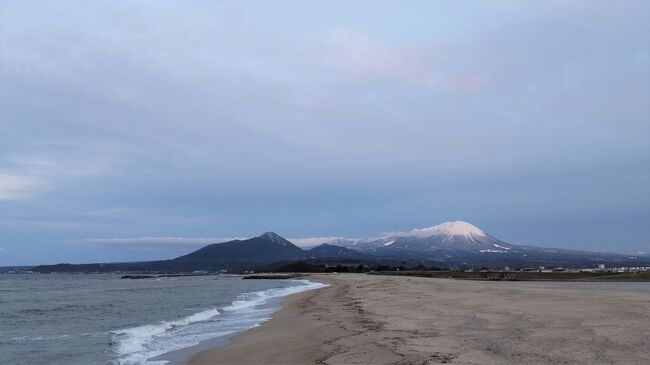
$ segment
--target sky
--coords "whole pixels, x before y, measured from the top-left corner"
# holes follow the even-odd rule
[[[287,238],[380,236],[385,232],[405,231],[463,219],[508,243],[626,253],[650,252],[650,2],[646,1],[226,1],[7,1],[0,1],[0,265],[125,261],[170,258],[229,237],[252,237],[271,230]]]

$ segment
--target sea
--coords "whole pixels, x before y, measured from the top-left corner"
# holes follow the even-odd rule
[[[164,277],[145,279],[121,279],[121,275],[103,274],[0,274],[0,365],[137,365],[167,365],[164,354],[194,347],[204,341],[225,338],[233,334],[259,325],[279,309],[283,296],[324,286],[307,280],[244,280],[240,277],[228,275]]]

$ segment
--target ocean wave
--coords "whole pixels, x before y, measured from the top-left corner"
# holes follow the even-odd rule
[[[219,309],[210,309],[173,321],[164,321],[158,324],[146,325],[130,328],[113,331],[110,333],[124,339],[119,341],[116,349],[119,354],[128,354],[140,352],[144,350],[147,343],[153,340],[155,336],[163,334],[177,327],[191,325],[189,324],[208,320],[220,314]]]
[[[273,299],[304,291],[322,287],[326,285],[305,280],[292,280],[293,286],[269,289],[241,294],[227,306],[207,309],[173,321],[167,321],[111,331],[112,339],[112,350],[117,357],[114,363],[118,365],[144,365],[163,364],[164,362],[149,360],[155,357],[168,352],[196,345],[202,341],[212,338],[223,336],[257,326],[271,315],[278,308],[260,308]]]
[[[19,336],[10,338],[10,340],[15,341],[40,341],[55,340],[67,338],[71,337],[71,335],[65,334],[64,335],[60,335],[40,336],[36,336],[32,337],[26,336]]]

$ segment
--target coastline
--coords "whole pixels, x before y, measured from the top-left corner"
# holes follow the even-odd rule
[[[307,275],[280,275],[246,276],[240,278],[243,279],[283,279],[292,279],[289,281],[302,281],[301,285],[293,285],[283,288],[284,294],[271,293],[261,296],[259,295],[271,290],[276,291],[281,289],[268,289],[247,294],[254,294],[251,299],[237,299],[228,306],[221,308],[227,310],[217,318],[223,320],[224,314],[234,310],[236,317],[238,310],[261,311],[262,316],[251,321],[250,314],[244,316],[245,325],[235,328],[231,325],[229,329],[225,329],[221,335],[204,339],[192,345],[163,353],[154,357],[150,357],[148,361],[155,363],[162,361],[167,365],[185,365],[196,355],[207,350],[224,346],[228,344],[231,338],[247,331],[252,330],[274,317],[276,312],[283,308],[283,304],[287,298],[321,288],[323,284],[318,282],[307,280]]]
[[[559,286],[555,283],[497,282],[349,274],[309,275],[309,280],[329,284],[329,287],[294,294],[285,298],[281,309],[259,326],[231,337],[226,345],[203,351],[191,358],[187,365],[228,364],[310,364],[373,363],[377,364],[402,363],[430,364],[441,363],[484,364],[522,364],[572,363],[581,364],[627,363],[650,363],[650,340],[647,335],[650,324],[650,291],[619,290],[603,290],[585,283],[585,287]]]
[[[315,297],[322,299],[321,295],[324,290],[331,298],[330,290],[337,282],[327,274],[310,275],[306,278],[313,282],[326,284],[330,286],[289,295],[283,298],[280,309],[268,320],[264,322],[259,326],[229,337],[226,343],[221,343],[213,348],[200,352],[191,358],[187,365],[228,364],[257,364],[268,363],[271,358],[271,363],[298,364],[315,363],[323,354],[319,354],[321,344],[316,341],[296,341],[295,338],[314,338],[315,332],[321,329],[319,320],[312,311]],[[290,330],[290,335],[286,337],[282,334]]]

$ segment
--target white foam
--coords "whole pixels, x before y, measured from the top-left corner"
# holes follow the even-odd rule
[[[229,305],[221,308],[212,308],[175,320],[112,331],[114,345],[113,349],[117,356],[116,364],[123,365],[145,365],[164,364],[165,362],[149,360],[168,352],[196,345],[202,341],[212,338],[223,336],[257,326],[262,322],[268,319],[278,308],[267,308],[263,307],[269,300],[308,290],[320,288],[328,285],[304,280],[292,280],[296,285],[291,287],[275,288],[254,292],[241,294],[238,298]]]
[[[25,336],[12,337],[11,340],[16,341],[28,340],[29,341],[38,341],[53,340],[67,338],[71,337],[70,335],[66,334],[62,335],[40,336],[31,337]]]

